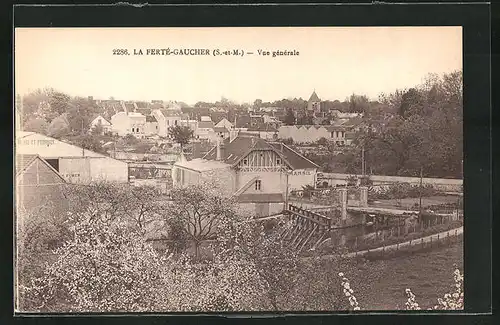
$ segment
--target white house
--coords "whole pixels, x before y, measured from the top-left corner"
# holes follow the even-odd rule
[[[278,137],[281,139],[285,139],[292,138],[295,143],[313,143],[322,138],[332,141],[339,145],[345,145],[351,143],[353,135],[352,134],[353,125],[348,125],[341,124],[337,125],[303,125],[285,126],[281,126],[278,131]],[[347,141],[346,136],[350,132],[349,141]]]
[[[173,126],[180,125],[180,121],[188,117],[179,110],[167,109],[154,109],[151,114],[155,117],[158,122],[158,135],[163,137],[167,137],[169,135],[168,132],[169,127]]]
[[[103,132],[104,133],[111,132],[112,130],[112,123],[100,115],[98,115],[91,121],[90,126],[90,131],[94,129],[99,126],[102,128]]]
[[[222,119],[222,120],[217,123],[214,127],[217,128],[225,128],[229,130],[230,129],[234,127],[233,123],[232,123],[225,118]]]
[[[220,142],[201,159],[194,159],[190,161],[182,159],[175,163],[172,172],[174,186],[183,186],[196,184],[204,180],[212,180],[226,195],[235,197],[242,207],[258,216],[264,216],[282,211],[287,194],[287,190],[299,189],[306,185],[315,186],[315,176],[319,166],[312,162],[282,143],[269,142],[257,137],[236,136],[236,138]]]
[[[120,136],[125,136],[131,134],[139,138],[145,138],[146,116],[136,112],[126,112],[122,111],[117,113],[111,117],[112,130]]]
[[[101,154],[33,132],[17,132],[15,148],[16,155],[38,155],[53,167],[66,181],[74,183],[87,183],[93,181],[128,182],[128,164]]]
[[[155,116],[151,115],[147,115],[149,116],[146,116],[146,121],[144,131],[145,136],[149,136],[148,137],[159,134],[158,133],[158,131],[159,125],[158,127],[158,122]]]
[[[194,134],[196,138],[203,139],[210,139],[213,132],[214,127],[214,123],[210,120],[209,121],[203,120],[199,121],[198,121],[196,130]]]

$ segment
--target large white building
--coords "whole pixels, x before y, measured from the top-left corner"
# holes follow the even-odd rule
[[[226,195],[236,197],[238,201],[248,211],[252,211],[255,215],[263,216],[279,212],[283,209],[287,191],[301,188],[306,185],[314,186],[318,166],[312,162],[282,143],[268,142],[258,137],[239,136],[218,144],[202,158],[189,161],[182,159],[175,163],[172,172],[174,186],[183,186],[197,184],[203,181],[213,181]]]
[[[151,111],[151,115],[155,117],[158,122],[158,135],[166,138],[169,134],[168,129],[172,126],[181,125],[181,121],[187,119],[187,115],[182,113],[180,110],[166,109],[155,109]]]
[[[128,182],[128,164],[101,154],[85,149],[33,132],[16,132],[16,138],[15,151],[16,155],[38,155],[46,161],[67,181],[73,183],[86,183],[94,181]]]
[[[139,113],[135,112],[122,111],[117,113],[111,117],[112,130],[120,136],[125,136],[131,134],[139,138],[145,138],[146,116]]]

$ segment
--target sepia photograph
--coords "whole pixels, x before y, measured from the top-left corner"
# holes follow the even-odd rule
[[[462,26],[397,27],[305,27],[15,28],[14,33],[14,183],[15,199],[14,304],[16,313],[189,313],[286,312],[447,311],[464,309],[463,97]]]

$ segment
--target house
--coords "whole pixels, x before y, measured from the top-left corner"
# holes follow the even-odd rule
[[[17,154],[15,157],[15,165],[16,169],[15,178],[15,205],[17,210],[32,211],[48,204],[53,204],[55,209],[64,209],[67,205],[68,201],[64,198],[63,187],[66,183],[62,176],[46,161],[36,154]]]
[[[276,117],[275,116],[263,115],[263,122],[264,124],[272,126],[272,127],[277,129],[284,124],[283,123],[283,122]]]
[[[339,145],[346,145],[346,134],[349,128],[344,126],[341,124],[339,125],[329,125],[325,127],[328,132],[329,132],[329,136],[330,137],[326,138],[332,141],[336,144]]]
[[[193,132],[193,134],[196,133],[198,122],[197,120],[185,119],[187,120],[182,119],[184,120],[180,120],[180,122],[179,122],[181,126],[185,126],[190,128]]]
[[[144,129],[144,135],[148,137],[159,134],[158,133],[158,122],[155,116],[151,115],[147,115],[146,117],[146,121]]]
[[[155,117],[158,122],[158,135],[166,138],[169,134],[168,128],[172,126],[180,125],[180,121],[189,117],[181,112],[181,110],[163,109],[153,109],[151,114]]]
[[[16,132],[16,138],[15,149],[16,155],[38,155],[49,164],[68,182],[73,183],[87,183],[95,181],[128,182],[128,167],[127,163],[109,157],[86,149],[33,132]]]
[[[331,132],[328,129],[329,126],[315,125],[294,125],[292,126],[281,126],[278,131],[278,138],[285,139],[292,138],[295,143],[312,143],[317,141],[322,138],[330,139]]]
[[[208,134],[208,138],[209,142],[214,143],[221,139],[225,139],[229,138],[230,134],[230,130],[224,127],[214,127],[214,128],[210,130]]]
[[[146,116],[139,113],[133,112],[129,112],[128,110],[117,113],[111,117],[112,131],[121,136],[125,136],[131,134],[139,138],[145,138]]]
[[[217,145],[208,152],[203,158],[190,160],[182,159],[175,163],[172,172],[174,186],[183,186],[197,184],[204,181],[210,181],[226,195],[235,197],[241,206],[246,210],[257,216],[265,216],[282,211],[289,191],[301,188],[306,185],[314,186],[318,166],[289,147],[281,143],[267,141],[257,137],[238,136],[218,142]]]
[[[90,124],[90,131],[91,131],[97,127],[101,127],[102,131],[102,133],[107,133],[112,131],[112,123],[104,118],[102,115],[95,115]]]
[[[214,125],[209,116],[202,116],[202,120],[198,121],[195,133],[194,134],[196,138],[203,139],[210,139],[211,136],[210,136],[213,131]]]
[[[225,118],[224,118],[217,123],[216,123],[214,127],[217,128],[225,128],[229,130],[230,129],[234,126],[233,123],[232,123]]]

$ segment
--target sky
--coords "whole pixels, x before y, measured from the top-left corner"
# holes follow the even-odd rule
[[[462,69],[462,27],[253,27],[219,28],[19,28],[15,29],[14,64],[15,90],[17,94],[25,94],[38,88],[51,87],[73,96],[92,96],[96,99],[146,100],[165,100],[182,101],[192,105],[199,101],[214,102],[224,97],[239,103],[252,103],[256,98],[271,102],[285,98],[301,97],[307,100],[314,89],[322,100],[343,100],[353,93],[376,99],[381,92],[390,92],[420,84],[428,73],[442,74]],[[211,55],[146,55],[146,49],[208,49]],[[254,53],[241,56],[213,56],[214,49],[225,50],[238,49]],[[272,57],[272,51],[298,51],[298,55]],[[113,55],[113,49],[127,49],[130,55]],[[269,51],[271,55],[259,55],[258,50]],[[133,55],[141,49],[144,55]]]

